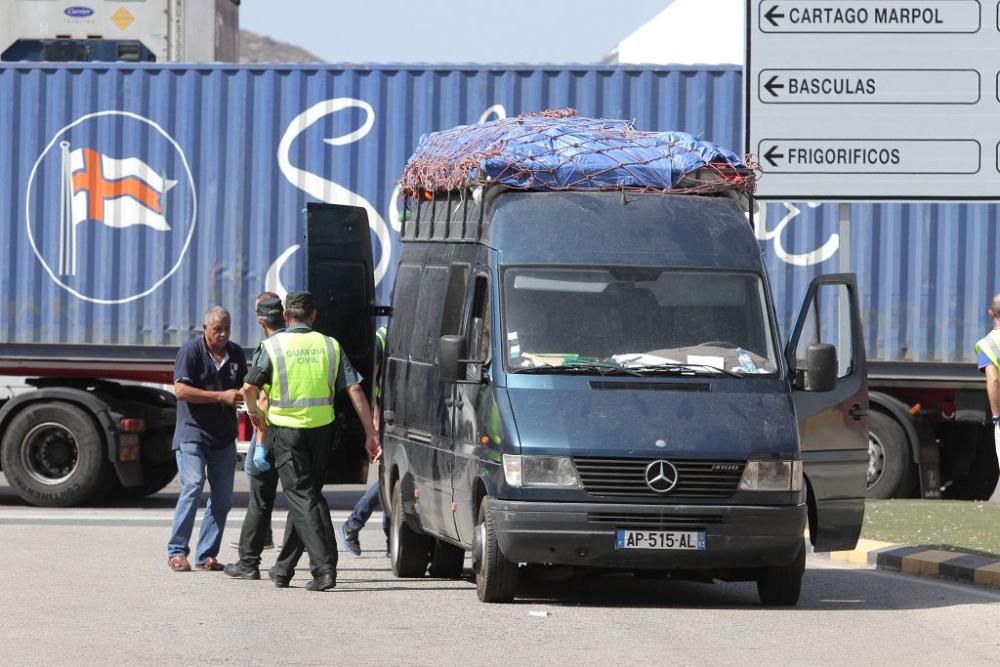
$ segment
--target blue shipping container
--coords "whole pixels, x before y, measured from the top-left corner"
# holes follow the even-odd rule
[[[0,344],[128,346],[175,348],[200,328],[202,312],[217,302],[234,311],[234,340],[251,346],[259,334],[249,309],[254,296],[264,288],[294,289],[303,283],[301,210],[308,200],[366,206],[371,217],[380,303],[388,303],[398,251],[398,204],[394,184],[421,134],[483,119],[548,108],[573,107],[584,115],[634,119],[639,129],[682,130],[739,150],[742,136],[741,75],[739,68],[567,66],[377,66],[316,66],[69,65],[0,66],[1,203]],[[958,361],[971,359],[971,345],[986,327],[985,304],[998,283],[993,259],[1000,248],[993,205],[850,205],[849,239],[842,238],[839,204],[790,203],[764,205],[754,222],[768,261],[780,320],[787,327],[813,275],[849,268],[860,275],[869,357],[881,360]]]

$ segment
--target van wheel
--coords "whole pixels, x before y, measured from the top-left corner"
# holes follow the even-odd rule
[[[403,511],[401,483],[397,480],[393,488],[392,495],[391,525],[390,532],[390,555],[393,574],[400,578],[418,578],[425,576],[430,558],[431,538],[414,530],[406,523]]]
[[[488,508],[488,498],[483,498],[480,505],[473,543],[472,562],[476,581],[478,598],[483,602],[509,602],[513,600],[516,592],[518,571],[517,564],[509,561],[502,553],[497,540],[494,519]]]
[[[454,579],[461,577],[464,568],[465,550],[448,543],[436,539],[433,546],[429,571],[430,577]]]
[[[104,443],[97,426],[88,413],[72,404],[60,402],[48,402],[27,406],[14,416],[7,427],[2,444],[2,466],[8,482],[25,502],[38,506],[72,506],[91,500],[103,489],[110,465],[106,459]]]
[[[764,606],[795,606],[800,598],[801,587],[805,566],[805,549],[803,541],[795,557],[789,564],[780,566],[765,568],[757,580],[757,588],[759,599]]]
[[[911,467],[908,442],[903,428],[891,417],[873,409],[869,416],[869,462],[866,481],[866,498],[885,499],[905,496],[909,493]]]

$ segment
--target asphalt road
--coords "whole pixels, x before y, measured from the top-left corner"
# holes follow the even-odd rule
[[[172,488],[140,503],[76,509],[41,509],[24,506],[6,487],[0,486],[0,659],[3,665],[74,664],[390,664],[394,665],[507,664],[906,664],[996,665],[1000,659],[1000,594],[960,585],[837,566],[810,557],[801,603],[794,610],[759,607],[753,584],[707,584],[598,576],[571,584],[551,581],[529,582],[513,605],[479,604],[467,568],[465,580],[397,580],[391,574],[376,516],[361,536],[365,551],[359,559],[342,552],[336,590],[313,594],[302,589],[309,575],[302,572],[289,589],[277,590],[268,581],[232,581],[220,573],[172,573],[165,565],[165,545],[176,491]],[[363,487],[342,487],[327,494],[339,522]],[[246,496],[238,492],[221,559],[236,557],[228,542],[236,537]],[[266,565],[275,552],[265,552]]]

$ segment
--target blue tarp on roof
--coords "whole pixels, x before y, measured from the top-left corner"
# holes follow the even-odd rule
[[[459,189],[474,184],[496,183],[519,189],[605,189],[638,188],[664,191],[731,188],[746,191],[752,189],[754,171],[740,156],[727,149],[684,132],[647,132],[636,130],[629,121],[578,117],[561,111],[537,115],[524,115],[425,135],[408,163],[402,179],[403,186],[410,189]],[[706,167],[718,176],[711,185],[687,178]]]

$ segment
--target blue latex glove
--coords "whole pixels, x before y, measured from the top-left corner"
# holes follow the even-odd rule
[[[265,472],[271,469],[271,465],[267,458],[267,448],[259,444],[257,444],[254,451],[253,460],[254,466],[261,472]]]

